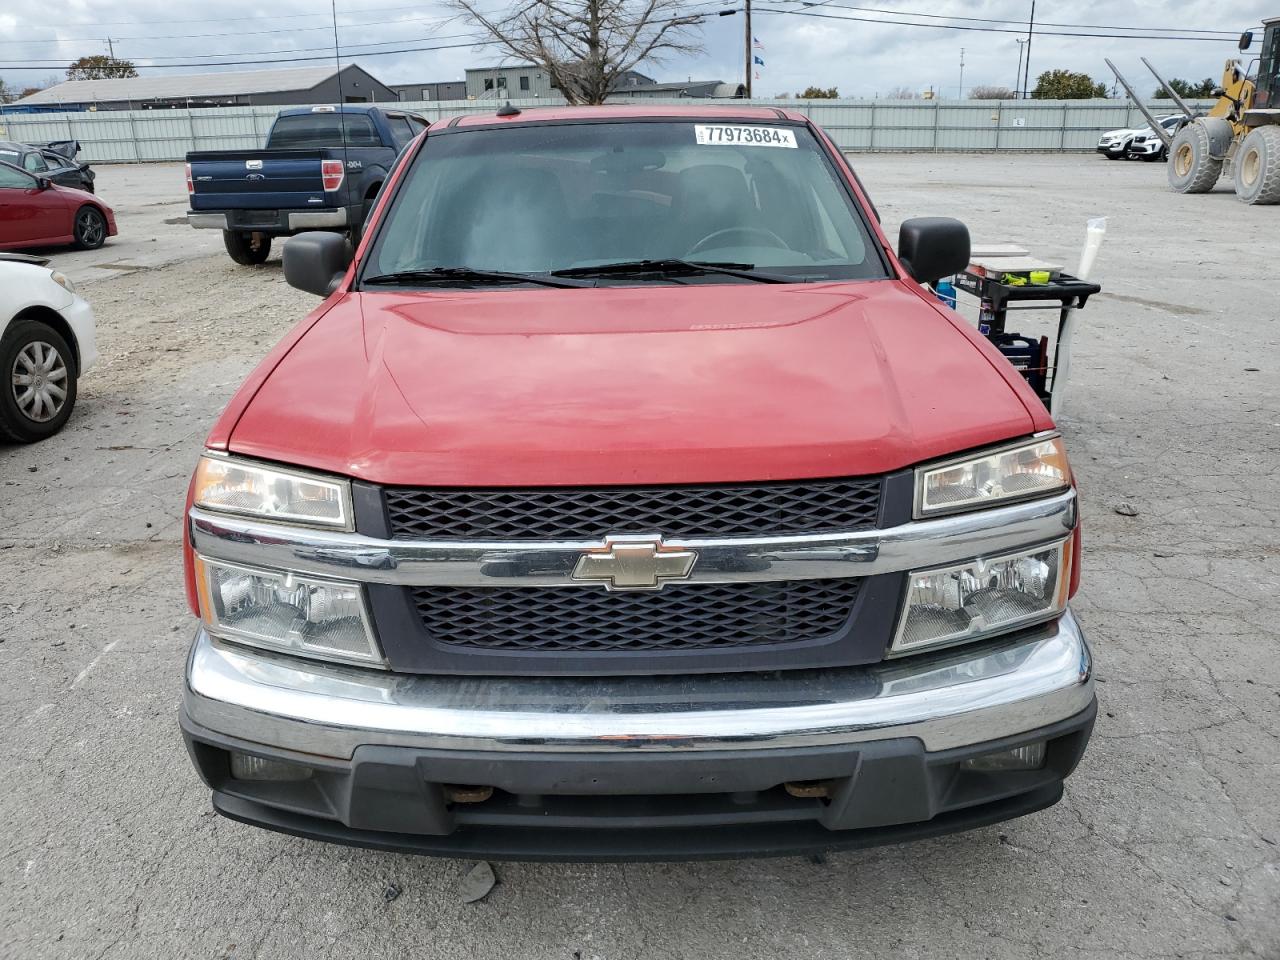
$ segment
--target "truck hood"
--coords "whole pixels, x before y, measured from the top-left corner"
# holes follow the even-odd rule
[[[234,425],[229,446],[234,451],[386,484],[483,486],[722,482],[873,474],[1022,435],[1049,425],[1038,402],[1004,360],[969,327],[899,280],[832,284],[731,284],[553,289],[361,292],[343,295],[276,364]]]

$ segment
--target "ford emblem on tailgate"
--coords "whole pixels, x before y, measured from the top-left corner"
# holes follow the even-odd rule
[[[610,591],[633,590],[660,590],[668,580],[681,580],[689,578],[697,558],[696,552],[664,544],[661,536],[638,537],[606,537],[604,547],[580,554],[572,574],[573,580],[600,581]]]
[[[265,180],[265,174],[259,173],[251,173],[246,175],[245,180],[256,182]]]

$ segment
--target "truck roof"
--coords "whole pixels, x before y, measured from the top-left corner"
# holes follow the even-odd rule
[[[691,106],[633,104],[612,106],[561,106],[520,108],[521,112],[517,116],[499,117],[496,111],[502,106],[496,103],[490,111],[456,117],[444,117],[432,124],[433,128],[448,126],[480,126],[513,122],[577,120],[676,119],[703,118],[717,120],[777,121],[783,120],[804,122],[805,118],[803,114],[778,108],[744,105],[740,106],[704,105]]]
[[[380,110],[390,110],[396,112],[406,112],[395,104],[389,102],[385,104],[371,103],[331,105],[324,104],[312,106],[286,108],[279,111],[277,117],[304,115],[315,113],[368,113]]]

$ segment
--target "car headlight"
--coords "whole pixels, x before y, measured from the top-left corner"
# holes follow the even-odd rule
[[[193,505],[206,510],[255,517],[267,520],[350,530],[352,526],[350,484],[345,481],[233,458],[206,455],[201,458],[196,470],[193,497]]]
[[[64,274],[58,271],[51,271],[51,279],[68,292],[74,295],[76,291],[75,287],[71,280]]]
[[[992,559],[976,559],[966,563],[911,573],[906,597],[889,655],[894,656],[978,639],[1057,616],[1065,607],[1069,593],[1072,542],[1070,538],[1058,543]]]
[[[1064,444],[1059,436],[1049,436],[982,454],[916,468],[915,518],[953,513],[1048,495],[1068,488],[1072,481]]]
[[[202,619],[211,634],[233,641],[312,658],[386,667],[374,636],[360,585],[240,565],[199,556],[195,558],[197,592]]]

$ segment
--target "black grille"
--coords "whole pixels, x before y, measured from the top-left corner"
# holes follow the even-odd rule
[[[668,537],[705,537],[833,532],[876,526],[881,492],[880,477],[726,486],[679,486],[529,489],[505,490],[387,488],[385,492],[391,535],[402,538],[491,539],[597,539],[609,534],[660,533]]]
[[[712,584],[692,583],[669,585],[659,592],[624,593],[584,588],[499,588],[421,587],[412,589],[414,602],[429,636],[440,644],[476,649],[518,651],[654,651],[701,650],[821,640],[839,633],[849,620],[861,584],[857,578]]]

